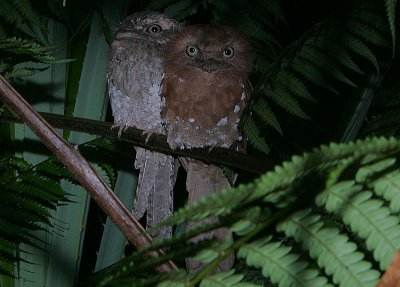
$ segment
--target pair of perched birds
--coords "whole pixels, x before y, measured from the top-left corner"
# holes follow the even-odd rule
[[[162,14],[153,12],[144,12],[130,15],[120,24],[111,47],[107,75],[110,100],[115,123],[122,128],[134,127],[149,133],[166,134],[169,145],[173,148],[229,147],[241,139],[238,127],[239,121],[251,91],[247,78],[253,64],[249,55],[249,46],[244,37],[230,27],[215,25],[194,25],[186,27]],[[146,212],[147,226],[154,226],[170,216],[173,210],[173,190],[180,161],[187,173],[187,185],[189,203],[220,190],[231,187],[221,168],[192,159],[184,158],[177,159],[172,156],[147,150],[142,148],[136,148],[135,167],[140,170],[134,210],[134,215],[140,219]],[[222,238],[232,236],[227,229],[219,229],[212,232],[198,236],[192,240],[196,241],[205,238],[217,237]],[[220,265],[220,270],[227,270],[233,265],[233,255]],[[194,271],[202,265],[195,260],[187,259],[187,266]],[[155,237],[164,238],[171,234],[171,227],[165,227]],[[195,223],[189,223],[187,228],[192,228]]]

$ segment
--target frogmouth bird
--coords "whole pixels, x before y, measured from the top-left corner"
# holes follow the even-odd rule
[[[166,125],[168,143],[173,149],[180,148],[224,147],[229,148],[242,138],[238,128],[239,122],[246,104],[251,94],[251,88],[248,81],[248,76],[252,68],[252,60],[249,54],[249,44],[243,36],[232,28],[227,26],[211,25],[193,25],[187,27],[172,38],[167,47],[164,59],[165,69],[162,94],[165,99],[165,104],[162,109],[162,115]],[[189,203],[231,186],[220,167],[189,158],[180,158],[182,164],[186,170],[187,176],[186,186],[189,194],[188,199]],[[197,236],[192,241],[196,241],[213,237],[224,238],[232,236],[229,230],[223,228]],[[217,271],[230,269],[235,256],[231,255],[220,264]],[[189,269],[196,271],[202,268],[203,264],[190,258],[185,261]],[[216,218],[212,218],[199,224],[215,222]],[[192,228],[199,223],[189,222],[188,228]]]
[[[181,29],[182,25],[162,14],[153,12],[134,13],[122,21],[117,30],[111,49],[108,61],[108,69],[107,74],[109,95],[115,124],[120,127],[119,133],[128,127],[134,127],[142,130],[147,133],[155,133],[164,134],[165,130],[162,125],[161,114],[162,101],[161,96],[161,85],[164,73],[163,58],[166,45],[174,34]],[[174,157],[160,153],[150,151],[143,148],[136,148],[135,168],[139,170],[138,185],[136,191],[135,206],[133,212],[137,218],[142,218],[146,212],[146,223],[148,227],[154,226],[172,214],[173,205],[173,190],[179,163]],[[166,227],[157,234],[153,234],[158,238],[163,238],[171,234],[171,227]]]

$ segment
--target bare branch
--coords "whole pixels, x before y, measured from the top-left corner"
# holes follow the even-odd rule
[[[59,159],[66,166],[102,209],[111,218],[132,244],[138,248],[142,248],[148,245],[151,241],[151,236],[145,235],[143,227],[140,224],[126,208],[102,179],[98,175],[91,166],[82,156],[77,149],[72,146],[61,137],[23,98],[0,74],[0,98],[9,109],[17,114],[35,133],[44,143]],[[162,272],[167,272],[178,269],[173,262],[169,262],[157,267],[157,271]],[[159,253],[154,251],[146,254],[149,257],[158,257]]]
[[[143,147],[147,149],[178,156],[192,157],[203,161],[207,163],[211,163],[223,165],[236,169],[247,171],[256,174],[261,174],[269,170],[274,166],[274,162],[264,156],[256,156],[248,155],[243,153],[221,148],[215,148],[210,151],[203,149],[181,150],[171,150],[167,143],[164,135],[153,134],[146,143],[146,136],[142,136],[142,131],[134,128],[129,128],[121,135],[121,140],[130,143],[135,146]],[[67,129],[80,132],[102,136],[115,139],[118,139],[118,129],[111,130],[112,123],[93,120],[75,117],[70,117],[56,114],[44,113],[40,113],[50,124],[56,128]],[[0,122],[22,122],[10,113],[3,113],[0,118]]]

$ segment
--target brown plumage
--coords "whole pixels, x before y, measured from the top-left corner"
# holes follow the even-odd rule
[[[214,25],[194,25],[186,27],[182,32],[176,34],[168,45],[164,59],[165,71],[162,94],[165,99],[165,105],[162,110],[162,115],[165,121],[168,143],[173,148],[213,147],[218,146],[227,148],[242,138],[238,130],[238,124],[246,103],[250,95],[250,89],[247,78],[251,68],[251,59],[248,54],[249,46],[244,37],[230,27]],[[225,188],[231,188],[230,184],[219,167],[212,165],[208,165],[194,159],[180,158],[187,173],[187,179],[186,186],[189,193],[188,202],[192,202]],[[194,237],[191,241],[198,241],[206,238],[217,237],[222,238],[231,237],[230,231],[226,229],[220,229]],[[216,271],[226,270],[232,267],[235,256],[231,255],[221,263]],[[197,271],[202,268],[203,264],[193,259],[187,259],[186,262],[189,269]],[[210,223],[218,219],[210,218],[200,224]],[[191,228],[200,223],[189,222],[188,227]]]
[[[165,58],[165,76],[163,82],[163,93],[166,103],[162,113],[166,121],[168,141],[172,147],[183,147],[187,148],[209,146],[217,146],[228,147],[238,139],[238,122],[243,111],[250,90],[247,81],[248,74],[251,69],[251,59],[248,55],[248,45],[246,41],[238,32],[227,26],[207,25],[194,25],[188,27],[176,35],[167,47]]]

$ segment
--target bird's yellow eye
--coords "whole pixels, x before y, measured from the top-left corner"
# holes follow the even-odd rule
[[[146,28],[146,32],[150,34],[156,34],[162,31],[162,29],[160,25],[154,24],[152,25],[151,25]]]
[[[234,49],[231,47],[226,47],[223,51],[223,56],[228,59],[233,57],[234,55]]]
[[[199,50],[198,49],[195,45],[188,45],[186,48],[186,54],[191,57],[195,56],[196,55],[197,55]]]

